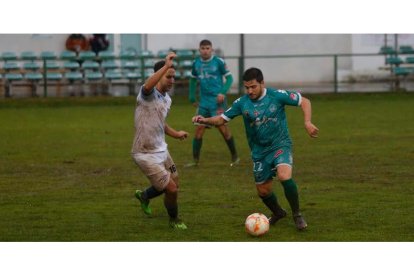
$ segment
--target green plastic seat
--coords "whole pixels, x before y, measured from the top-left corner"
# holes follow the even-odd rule
[[[4,61],[8,61],[17,60],[17,54],[14,52],[9,51],[7,52],[3,52],[2,54],[2,58]]]
[[[106,60],[101,63],[101,67],[105,70],[115,69],[119,67],[116,61],[114,60]]]
[[[124,73],[125,77],[126,78],[130,80],[136,80],[141,79],[142,74],[141,73],[140,71],[128,71]]]
[[[122,63],[122,67],[123,69],[134,70],[140,68],[140,63],[137,61],[127,60]]]
[[[59,64],[56,61],[52,60],[46,60],[46,65],[47,69],[50,69],[55,70],[60,68]]]
[[[393,73],[398,76],[405,76],[409,75],[412,71],[411,68],[403,67],[396,67],[394,68],[393,69]]]
[[[192,76],[192,71],[190,70],[184,70],[183,73],[182,77],[186,79],[191,78]]]
[[[144,67],[147,68],[153,68],[154,64],[155,64],[155,60],[153,59],[145,59],[144,63]]]
[[[392,47],[388,46],[383,46],[380,48],[380,52],[378,53],[382,54],[389,55],[394,55],[396,54],[396,50]]]
[[[91,51],[84,51],[79,53],[79,59],[82,60],[94,60],[96,59],[96,55],[95,52]]]
[[[6,75],[4,76],[6,80],[11,81],[19,81],[23,79],[23,78],[22,74],[18,73],[6,73],[8,74],[4,74]]]
[[[60,59],[65,60],[76,60],[77,58],[77,53],[72,51],[62,51],[60,55]]]
[[[72,81],[76,81],[83,80],[83,76],[82,73],[78,72],[66,72],[65,75],[64,75],[67,80]]]
[[[410,64],[414,63],[414,57],[407,57],[406,59],[406,63],[410,63]]]
[[[11,61],[4,63],[3,68],[6,71],[19,70],[20,68],[20,66],[15,62],[9,62]]]
[[[137,56],[135,52],[134,51],[124,50],[125,51],[121,51],[120,56],[121,59],[135,59]]]
[[[386,64],[395,65],[399,65],[404,62],[403,61],[400,57],[389,57],[387,58],[386,59]]]
[[[63,67],[64,69],[73,70],[79,69],[80,67],[79,63],[75,61],[67,61],[63,63]]]
[[[414,54],[414,48],[413,50],[412,46],[408,45],[401,45],[399,48],[400,53],[403,54]]]
[[[39,70],[41,67],[37,62],[31,61],[33,62],[26,62],[23,64],[23,68],[26,70],[33,71]]]
[[[117,70],[109,70],[105,72],[105,78],[109,80],[118,80],[123,78],[123,76],[121,72]]]
[[[41,58],[45,60],[55,60],[57,58],[56,53],[55,53],[52,51],[42,51],[40,55]]]
[[[37,59],[37,55],[32,51],[25,51],[21,53],[20,58],[23,60],[28,60],[33,61]]]
[[[61,73],[53,72],[47,72],[46,76],[47,80],[58,81],[60,81],[63,77]]]
[[[26,73],[24,77],[26,77],[24,78],[30,81],[39,81],[43,79],[43,75],[40,73],[36,72],[32,72],[30,73]]]
[[[87,60],[83,62],[81,66],[84,69],[90,70],[89,69],[95,70],[99,69],[100,66],[98,62],[90,60]]]
[[[171,50],[159,50],[157,54],[157,57],[163,59],[165,58],[170,51]]]
[[[193,63],[193,61],[191,60],[181,60],[180,63],[180,67],[187,68],[191,68]]]
[[[144,50],[140,52],[139,55],[139,56],[144,57],[154,57],[154,55],[152,51],[148,50]]]
[[[85,71],[85,78],[90,81],[102,80],[101,79],[103,78],[103,74],[100,72],[87,71],[86,73]]]
[[[115,55],[114,52],[110,51],[102,51],[98,53],[98,57],[102,60],[111,60],[115,59]]]
[[[193,59],[194,57],[194,51],[190,49],[180,49],[176,51],[177,57],[180,59],[185,58],[189,59]]]

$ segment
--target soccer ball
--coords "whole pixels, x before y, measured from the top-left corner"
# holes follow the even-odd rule
[[[263,235],[268,232],[269,228],[269,222],[268,218],[264,215],[260,213],[253,213],[246,218],[245,224],[245,228],[247,233],[253,236],[259,236]]]

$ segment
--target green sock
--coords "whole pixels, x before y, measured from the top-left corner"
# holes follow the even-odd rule
[[[260,196],[263,202],[272,212],[272,213],[276,214],[281,208],[279,204],[278,203],[276,196],[274,192],[272,192],[265,196]]]
[[[237,159],[238,156],[237,153],[235,146],[235,144],[233,136],[230,139],[226,140],[225,140],[228,147],[231,153],[232,157],[232,161],[236,161],[234,160]]]
[[[297,186],[293,179],[288,179],[290,180],[282,181],[281,182],[283,186],[285,195],[289,203],[293,214],[299,212],[299,199]]]
[[[200,153],[202,145],[202,139],[198,139],[194,138],[192,143],[193,151],[193,158],[195,162],[197,162],[199,161]]]

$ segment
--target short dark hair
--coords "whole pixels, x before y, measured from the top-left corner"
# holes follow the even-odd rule
[[[156,62],[154,65],[154,73],[158,71],[160,69],[165,65],[165,60],[163,60]],[[169,67],[175,69],[175,67],[173,66]]]
[[[212,42],[209,40],[205,39],[201,41],[199,45],[200,47],[203,46],[212,46]]]
[[[261,82],[264,80],[263,74],[261,70],[253,67],[246,70],[243,75],[243,81],[248,81],[255,80],[260,83]]]

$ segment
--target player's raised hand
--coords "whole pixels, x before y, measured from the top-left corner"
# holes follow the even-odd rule
[[[165,62],[168,67],[171,67],[173,64],[173,60],[177,55],[173,52],[169,52],[165,59]]]

